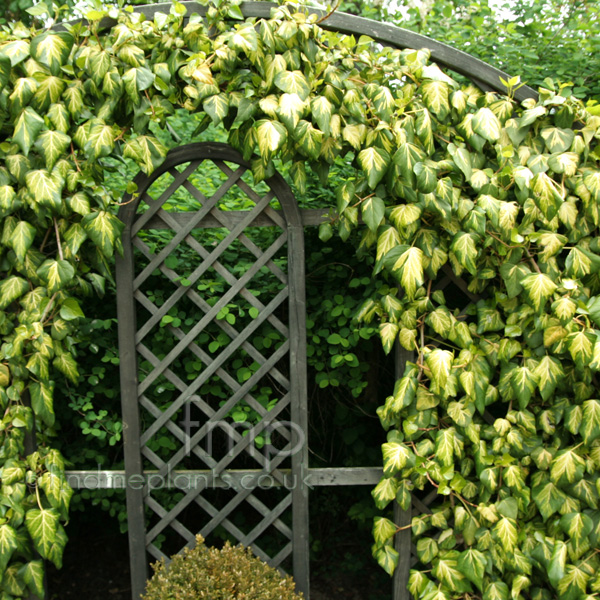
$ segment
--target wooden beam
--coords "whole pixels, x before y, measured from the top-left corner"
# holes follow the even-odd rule
[[[211,470],[180,470],[168,471],[166,476],[161,476],[158,470],[147,470],[141,475],[133,475],[128,480],[124,470],[70,470],[65,472],[66,480],[73,489],[124,489],[128,486],[135,490],[140,490],[145,486],[154,489],[190,489],[198,487],[207,488],[243,488],[247,486],[268,488],[284,486],[292,488],[295,484],[291,469],[279,469],[284,476],[283,482],[279,482],[267,473],[259,469],[247,470],[230,470],[217,474]],[[367,485],[376,485],[382,477],[382,469],[378,467],[356,467],[354,468],[323,468],[305,469],[302,474],[303,480],[307,487]]]

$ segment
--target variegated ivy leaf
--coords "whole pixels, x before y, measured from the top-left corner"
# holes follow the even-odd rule
[[[377,239],[377,260],[381,260],[390,250],[400,244],[401,242],[399,234],[396,228],[390,225],[383,225]]]
[[[449,99],[449,87],[447,83],[442,81],[428,81],[422,84],[421,89],[425,105],[430,111],[434,113],[439,120],[442,121],[446,118],[450,110]]]
[[[30,248],[35,238],[36,230],[34,226],[24,221],[20,221],[15,227],[8,242],[13,249],[19,261],[23,262],[28,249]]]
[[[0,309],[6,308],[10,303],[24,295],[29,289],[29,283],[24,279],[17,276],[10,276],[0,283]]]
[[[370,147],[360,151],[358,155],[358,161],[362,169],[366,174],[370,188],[374,189],[384,176],[390,163],[390,156],[385,150],[375,147]]]
[[[54,404],[53,402],[54,382],[33,382],[30,386],[31,399],[32,407],[37,418],[41,419],[45,424],[51,427],[55,421]]]
[[[34,37],[31,42],[31,56],[44,65],[48,67],[53,75],[59,75],[62,66],[66,64],[68,58],[74,43],[74,38],[69,32],[57,32],[51,31],[40,34]]]
[[[398,488],[398,480],[395,478],[383,478],[372,491],[372,496],[378,509],[384,509],[389,503],[391,501],[395,499]]]
[[[43,560],[32,560],[27,562],[19,569],[18,574],[33,594],[40,598],[44,597],[45,591],[45,572]]]
[[[39,150],[45,161],[47,170],[51,171],[56,163],[64,154],[71,142],[71,138],[66,134],[60,131],[46,130],[39,135],[36,142],[36,146]]]
[[[400,174],[405,180],[407,184],[411,185],[414,180],[414,169],[417,163],[422,162],[426,157],[423,151],[417,146],[411,143],[407,143],[405,144],[401,144],[393,157],[393,162],[396,166]]]
[[[487,564],[487,558],[483,553],[473,548],[470,548],[461,553],[457,563],[457,567],[462,574],[473,583],[482,591],[484,590],[483,580]]]
[[[384,217],[385,211],[385,205],[382,199],[376,196],[365,199],[361,204],[361,210],[363,219],[365,223],[371,231],[376,232]]]
[[[36,509],[29,509],[25,515],[25,523],[28,531],[33,541],[35,548],[43,558],[47,558],[54,540],[58,527],[59,513],[54,509]]]
[[[568,151],[574,139],[574,132],[569,129],[563,129],[555,127],[547,128],[541,130],[541,135],[544,140],[546,147],[550,153],[560,153]]]
[[[121,234],[123,228],[123,224],[116,216],[109,212],[105,211],[92,212],[82,218],[81,223],[87,234],[104,256],[109,257],[113,255],[115,245]]]
[[[253,24],[247,22],[246,24],[239,26],[230,38],[231,47],[235,50],[242,51],[248,54],[256,52],[258,48],[258,35]]]
[[[50,173],[45,169],[38,169],[40,170],[30,171],[26,176],[26,181],[27,187],[35,204],[52,209],[55,213],[61,209],[62,202],[61,198],[64,181],[57,172]]]
[[[593,399],[591,400],[586,400],[583,404],[583,417],[582,424],[579,431],[586,445],[590,445],[594,441],[600,437],[600,401]]]
[[[30,107],[26,107],[16,120],[13,135],[13,139],[19,146],[26,157],[38,135],[44,127],[44,121],[36,111]]]
[[[285,92],[291,94],[297,94],[302,100],[306,100],[310,93],[310,88],[307,79],[301,71],[296,70],[294,71],[280,71],[276,73],[273,80],[276,87]]]
[[[392,349],[395,341],[399,330],[399,326],[395,323],[382,323],[379,327],[379,335],[381,339],[384,351],[387,355]]]
[[[162,163],[167,152],[166,148],[159,140],[152,136],[142,135],[130,140],[124,145],[123,156],[132,158],[146,174],[150,174]]]
[[[387,518],[379,517],[375,517],[373,527],[373,536],[376,544],[383,544],[392,537],[397,532],[397,528],[395,524]]]
[[[294,137],[306,155],[314,160],[317,160],[322,150],[323,134],[321,131],[313,127],[312,123],[302,119],[298,124],[294,133]]]
[[[554,154],[548,159],[548,165],[551,170],[558,174],[563,174],[568,177],[571,177],[576,174],[579,161],[579,155],[574,152],[562,152],[564,153]]]
[[[66,287],[72,280],[75,274],[75,269],[67,260],[57,260],[49,259],[44,261],[37,271],[38,276],[44,281],[50,294],[52,294]]]
[[[405,467],[412,455],[410,449],[402,443],[389,442],[382,445],[383,460],[384,466],[384,475],[388,477],[394,475],[399,471]]]
[[[285,93],[280,96],[277,107],[273,116],[277,115],[290,131],[294,131],[300,119],[305,113],[307,105],[297,94],[289,94]]]
[[[494,143],[500,138],[500,135],[502,126],[498,118],[491,109],[484,107],[478,110],[473,117],[472,126],[474,132],[482,137],[489,142]]]
[[[520,283],[527,292],[530,299],[535,309],[540,313],[543,308],[548,299],[549,300],[558,286],[546,275],[542,273],[538,273],[529,275],[521,279]]]
[[[17,40],[2,46],[0,50],[0,56],[5,57],[9,59],[13,68],[15,66],[30,56],[30,43],[25,40]]]
[[[342,135],[343,139],[351,145],[354,149],[359,150],[366,137],[367,129],[364,124],[349,124],[344,127],[342,131]]]
[[[399,558],[398,552],[390,545],[384,545],[380,547],[375,547],[373,554],[378,563],[389,575],[393,574],[397,566]]]
[[[424,283],[423,253],[419,248],[402,245],[394,247],[385,257],[385,264],[392,272],[401,284],[404,291],[409,299],[413,298],[417,289]]]
[[[545,173],[539,173],[533,177],[532,185],[533,193],[536,204],[547,220],[552,220],[557,213],[560,206],[564,199],[564,193],[560,188],[558,184]]]
[[[546,400],[551,397],[559,383],[565,376],[561,363],[556,358],[549,356],[545,356],[540,361],[534,370],[534,375],[536,375],[538,379],[538,386],[543,399]]]
[[[552,461],[550,471],[550,475],[552,482],[560,486],[575,483],[583,477],[585,465],[585,461],[577,453],[574,449],[566,449],[558,452]]]
[[[205,111],[210,117],[214,125],[218,125],[227,116],[229,109],[229,102],[225,94],[216,94],[205,99],[203,103],[203,107]]]
[[[76,362],[72,355],[66,352],[62,352],[57,354],[52,363],[55,368],[70,380],[75,383],[78,381],[79,375]]]
[[[256,122],[254,126],[256,130],[257,141],[260,153],[264,160],[270,159],[275,152],[282,147],[287,139],[287,132],[283,124],[277,121],[263,119]]]
[[[578,331],[570,334],[567,338],[569,351],[576,365],[581,368],[588,366],[592,359],[593,355],[593,346],[596,340],[596,336],[591,331]]]
[[[9,562],[14,551],[17,549],[18,545],[17,536],[15,531],[12,526],[7,523],[0,525],[0,572],[4,572]]]
[[[311,115],[321,131],[327,136],[330,134],[330,124],[333,112],[333,106],[329,99],[324,96],[316,96],[311,101],[310,105],[311,111]]]
[[[474,237],[471,233],[459,232],[454,238],[450,248],[456,258],[459,265],[475,276],[477,273],[477,268],[476,261],[478,254],[478,252]]]
[[[583,182],[590,193],[595,202],[600,202],[600,172],[594,171],[588,171],[583,178]]]

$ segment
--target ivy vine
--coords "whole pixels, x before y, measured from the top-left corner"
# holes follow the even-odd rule
[[[116,8],[89,11],[82,20],[41,32],[16,22],[0,30],[0,272],[0,403],[3,413],[0,429],[0,591],[2,600],[43,593],[43,558],[60,566],[71,491],[64,479],[64,460],[52,446],[55,380],[77,380],[77,339],[88,296],[101,293],[112,276],[108,260],[120,249],[121,224],[113,213],[119,199],[106,184],[103,162],[130,158],[147,174],[161,164],[167,149],[157,136],[179,110],[204,113],[203,122],[224,128],[232,145],[250,159],[255,180],[270,176],[279,162],[286,163],[296,188],[304,191],[309,167],[326,182],[331,165],[341,161],[355,168],[355,176],[337,189],[337,217],[320,228],[324,240],[336,230],[344,240],[358,228],[361,251],[375,254],[374,276],[390,287],[363,305],[358,318],[377,323],[386,353],[398,342],[415,356],[379,413],[389,439],[383,447],[384,477],[372,494],[380,509],[395,501],[407,509],[415,492],[436,490],[429,513],[415,516],[411,524],[421,565],[410,576],[410,593],[424,600],[476,597],[492,600],[590,597],[599,591],[600,400],[595,399],[600,365],[600,174],[597,147],[600,119],[589,114],[567,86],[551,86],[519,105],[509,94],[503,96],[460,83],[428,60],[428,51],[383,48],[371,40],[324,31],[310,11],[291,4],[274,8],[270,19],[244,19],[237,2],[213,1],[201,18],[176,1],[151,18]],[[399,558],[392,545],[397,529],[391,520],[379,516],[374,525],[374,557],[392,574]],[[448,266],[481,299],[462,310],[449,302],[435,284]],[[36,431],[38,450],[25,456],[25,433]],[[101,24],[106,16],[116,21],[108,30]]]

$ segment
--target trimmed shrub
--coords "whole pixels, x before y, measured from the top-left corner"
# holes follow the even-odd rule
[[[293,580],[290,576],[282,577],[277,570],[255,557],[250,549],[242,546],[233,546],[228,542],[220,549],[205,546],[203,536],[197,536],[197,546],[192,549],[186,548],[182,554],[175,555],[167,566],[164,560],[153,564],[154,574],[148,583],[147,591],[142,600],[302,600],[302,594],[295,593]]]

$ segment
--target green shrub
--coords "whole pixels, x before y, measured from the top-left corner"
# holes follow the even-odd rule
[[[153,567],[155,572],[149,582],[144,600],[198,600],[202,599],[219,600],[301,600],[303,596],[294,592],[294,584],[291,576],[281,577],[277,570],[263,562],[252,554],[251,550],[242,546],[233,546],[228,542],[220,549],[205,546],[203,536],[197,536],[197,546],[193,549],[185,549],[183,554],[175,555],[168,566],[164,561],[155,563]]]

